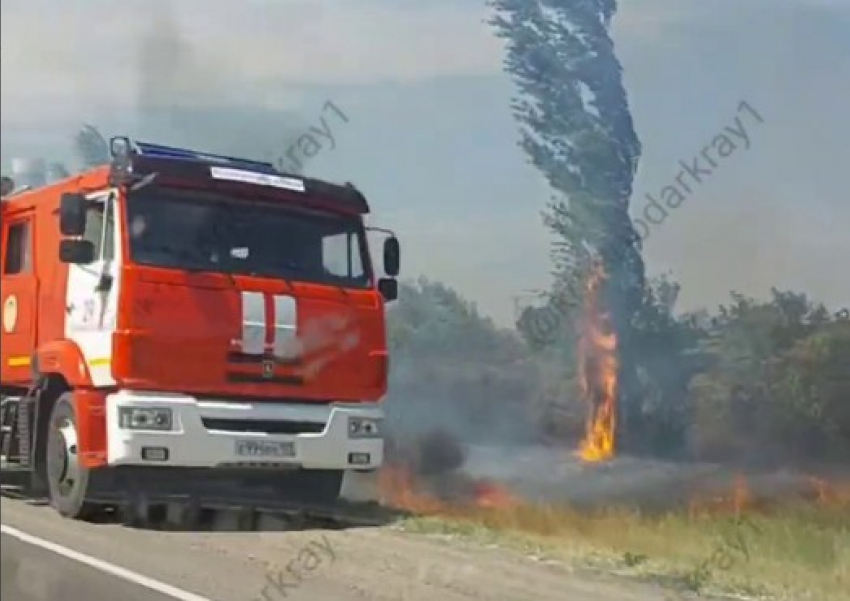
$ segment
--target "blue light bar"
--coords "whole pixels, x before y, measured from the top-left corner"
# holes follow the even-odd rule
[[[198,161],[216,163],[225,166],[250,170],[256,172],[270,174],[279,173],[271,163],[194,151],[150,143],[136,141],[134,145],[136,153],[141,156]]]

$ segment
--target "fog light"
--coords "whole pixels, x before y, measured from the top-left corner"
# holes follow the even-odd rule
[[[349,464],[354,465],[368,465],[370,462],[370,453],[349,453]]]
[[[150,461],[167,461],[169,456],[168,448],[164,447],[142,447],[141,454],[143,460]]]

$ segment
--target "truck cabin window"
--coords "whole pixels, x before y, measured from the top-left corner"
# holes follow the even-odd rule
[[[31,272],[32,264],[32,250],[29,221],[22,221],[8,225],[7,236],[5,247],[4,275],[26,274]]]
[[[114,259],[114,205],[111,201],[93,203],[87,212],[86,227],[84,238],[94,244],[95,251],[94,255],[96,260],[109,261]]]
[[[131,259],[139,264],[179,269],[239,274],[366,289],[372,283],[365,259],[365,235],[359,219],[322,212],[308,212],[269,202],[254,202],[207,193],[148,188],[129,194],[127,214]]]

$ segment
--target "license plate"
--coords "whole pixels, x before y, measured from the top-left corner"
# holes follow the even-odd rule
[[[242,457],[265,458],[282,458],[293,457],[295,453],[294,443],[290,442],[280,442],[249,440],[236,441],[236,454]]]

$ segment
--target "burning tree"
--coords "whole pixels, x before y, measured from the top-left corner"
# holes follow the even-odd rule
[[[600,292],[606,280],[604,265],[600,262],[596,262],[587,283],[584,300],[578,351],[578,382],[581,393],[589,406],[585,437],[579,450],[580,457],[587,461],[600,461],[612,457],[616,449],[616,404],[618,393],[617,373],[618,369],[617,346],[617,336],[613,330],[609,314],[601,308]]]
[[[637,371],[634,354],[636,327],[645,296],[645,274],[639,239],[629,216],[629,203],[641,148],[635,132],[622,79],[622,72],[609,32],[617,6],[615,0],[489,0],[496,13],[490,22],[507,45],[505,69],[513,76],[520,93],[513,103],[514,114],[521,127],[521,146],[555,191],[544,220],[555,236],[555,281],[550,303],[574,313],[584,300],[583,331],[593,330],[593,325],[608,320],[610,333],[598,338],[583,336],[579,351],[579,375],[605,379],[592,365],[615,365],[608,423],[613,427],[618,406],[622,414],[617,437],[627,443],[630,425],[637,417]],[[598,414],[598,391],[606,389],[605,381],[585,380],[585,395],[592,408],[586,447],[592,444]],[[595,301],[588,304],[586,296],[592,289]]]

